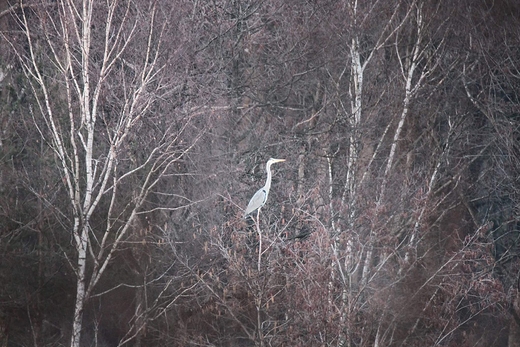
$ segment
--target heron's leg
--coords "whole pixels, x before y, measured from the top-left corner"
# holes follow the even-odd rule
[[[259,241],[258,258],[257,267],[258,271],[260,272],[261,268],[261,264],[262,248],[262,236],[260,226],[260,222],[259,218],[260,214],[260,209],[262,208],[259,208],[257,212],[256,225]]]
[[[255,300],[255,304],[257,313],[257,329],[258,335],[260,339],[260,346],[264,346],[263,337],[262,318],[262,314],[263,296],[260,290]],[[261,268],[261,260],[263,251],[262,246],[263,246],[262,239],[262,235],[260,227],[260,207],[257,212],[256,224],[259,241],[258,254],[257,269],[260,276]]]

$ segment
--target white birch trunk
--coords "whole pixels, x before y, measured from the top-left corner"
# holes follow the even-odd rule
[[[403,71],[403,75],[405,78],[405,96],[403,100],[403,108],[394,135],[383,176],[383,181],[381,185],[381,189],[378,201],[378,206],[382,203],[385,194],[390,172],[393,166],[397,147],[405,122],[409,112],[410,104],[413,95],[421,85],[422,77],[414,86],[413,82],[417,65],[423,52],[424,47],[422,47],[422,14],[419,6],[417,13],[417,37],[414,45],[412,48],[412,56],[408,64],[402,62],[401,66],[408,66],[407,71]]]
[[[80,345],[84,306],[86,298],[86,279],[87,253],[87,244],[88,240],[87,238],[88,226],[85,225],[77,236],[76,239],[77,260],[76,277],[76,294],[71,341],[71,347],[79,347]]]

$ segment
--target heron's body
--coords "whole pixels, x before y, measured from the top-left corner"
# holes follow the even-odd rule
[[[271,184],[272,176],[270,168],[272,164],[285,161],[285,159],[276,159],[270,158],[266,164],[267,178],[265,185],[256,192],[251,199],[244,213],[244,219],[250,214],[265,205],[270,189]]]

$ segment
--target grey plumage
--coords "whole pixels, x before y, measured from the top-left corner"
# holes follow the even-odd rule
[[[267,175],[267,179],[265,185],[256,192],[251,199],[244,213],[244,219],[250,214],[255,211],[264,206],[267,200],[271,185],[272,174],[270,169],[272,164],[285,161],[285,159],[274,159],[272,158],[267,161],[266,167]]]

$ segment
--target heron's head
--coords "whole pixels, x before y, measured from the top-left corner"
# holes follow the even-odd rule
[[[278,159],[270,158],[267,163],[269,165],[280,162],[283,162],[287,160],[283,159]]]

